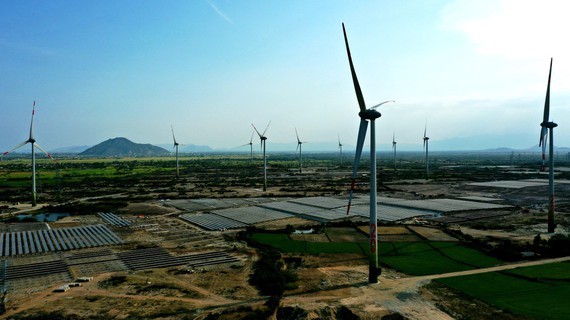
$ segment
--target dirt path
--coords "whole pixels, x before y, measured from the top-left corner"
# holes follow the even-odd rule
[[[297,304],[311,308],[327,305],[332,301],[337,301],[342,305],[363,310],[369,312],[397,312],[410,319],[453,319],[452,317],[440,310],[430,301],[423,300],[418,292],[419,288],[436,279],[485,273],[512,269],[522,267],[534,266],[565,261],[569,261],[570,257],[516,263],[487,268],[442,274],[402,278],[382,276],[378,284],[363,284],[359,286],[323,291],[312,294],[301,294],[284,298],[284,303],[288,305]],[[336,273],[340,275],[350,269],[354,272],[361,272],[367,275],[367,267],[342,267],[320,268],[321,271],[327,274]]]
[[[339,304],[362,311],[368,314],[377,314],[397,312],[410,319],[435,319],[448,320],[453,318],[437,308],[433,302],[423,299],[418,292],[419,288],[436,279],[485,273],[566,261],[570,261],[570,257],[516,263],[487,268],[442,274],[412,277],[398,277],[393,274],[383,275],[378,284],[369,284],[365,282],[354,283],[348,287],[318,291],[314,293],[302,293],[286,296],[282,300],[284,305],[298,305],[302,308],[310,310],[322,308],[334,304]],[[51,288],[31,295],[24,301],[19,301],[19,307],[15,309],[9,309],[1,318],[6,318],[25,310],[45,305],[52,301],[64,298],[70,299],[94,295],[132,300],[181,301],[186,302],[197,308],[245,305],[263,298],[244,300],[235,300],[224,298],[205,289],[185,284],[184,286],[196,291],[206,297],[198,299],[190,298],[155,296],[142,296],[114,293],[97,287],[97,282],[109,275],[103,274],[97,276],[93,282],[85,283],[83,287],[74,288],[64,293],[53,293]],[[362,280],[367,278],[368,271],[366,266],[341,266],[337,267],[318,268],[322,272],[331,277],[345,277],[347,272],[362,273]]]

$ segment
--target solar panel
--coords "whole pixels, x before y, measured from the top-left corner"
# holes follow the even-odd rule
[[[287,218],[294,216],[293,215],[261,207],[250,206],[248,207],[244,207],[225,209],[213,211],[214,214],[238,221],[248,225],[262,222],[275,220]]]
[[[184,214],[179,217],[184,220],[210,230],[220,230],[238,228],[248,226],[241,222],[216,215],[212,214]]]

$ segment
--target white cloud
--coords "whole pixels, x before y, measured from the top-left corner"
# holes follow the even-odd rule
[[[208,0],[208,3],[218,15],[230,24],[233,25],[234,23],[227,15],[218,8],[215,4]]]
[[[564,40],[570,25],[567,14],[570,10],[570,2],[562,0],[549,0],[541,1],[525,0],[479,1],[458,0],[447,6],[444,10],[444,25],[465,33],[475,45],[479,53],[503,56],[510,59],[541,59],[552,56],[567,56],[570,52],[570,44]]]

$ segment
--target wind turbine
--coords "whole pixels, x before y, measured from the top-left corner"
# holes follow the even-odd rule
[[[174,133],[173,126],[171,125],[173,140],[175,150],[176,162],[176,179],[179,179],[179,164],[178,153],[179,143],[176,141]]]
[[[423,146],[425,153],[426,173],[426,179],[430,178],[429,177],[429,156],[428,158],[429,152],[428,153],[429,147],[429,138],[427,135],[427,122],[426,122],[424,130],[423,142]]]
[[[47,152],[37,144],[34,135],[33,125],[34,121],[35,109],[35,100],[33,103],[33,107],[30,127],[29,138],[15,147],[8,151],[4,152],[1,156],[4,156],[28,143],[32,144],[31,145],[32,167],[32,206],[37,206],[36,176],[36,172],[35,165],[36,164],[35,157],[35,147],[39,148],[43,152],[47,155],[47,157],[54,161],[56,160]]]
[[[267,138],[265,134],[271,122],[272,121],[270,121],[267,126],[263,132],[264,133],[259,133],[259,132],[253,124],[252,122],[252,125],[254,129],[258,135],[260,139],[262,151],[263,151],[263,191],[267,191],[267,178],[266,174],[267,170],[266,151],[266,142]]]
[[[297,148],[299,151],[299,173],[302,173],[302,144],[307,142],[305,141],[302,142],[299,138],[299,137],[296,127],[295,129],[297,140]]]
[[[397,143],[395,139],[395,132],[394,130],[393,137],[392,145],[393,153],[393,160],[394,168],[396,171],[396,147]]]
[[[369,243],[370,247],[369,278],[369,283],[377,283],[380,272],[378,265],[378,255],[377,246],[378,242],[377,229],[377,207],[376,164],[375,127],[375,120],[382,115],[375,109],[386,103],[395,101],[385,101],[372,107],[367,109],[352,61],[346,31],[343,23],[343,32],[351,73],[360,110],[359,115],[360,123],[351,186],[347,211],[348,215],[352,200],[356,176],[368,125],[369,120],[371,124],[370,139],[370,235],[370,239]]]
[[[338,146],[339,152],[340,166],[342,166],[342,149],[343,145],[341,143],[339,135],[338,138]]]
[[[250,161],[253,161],[253,142],[252,144],[254,132],[253,131],[250,139],[250,142],[243,145],[241,146],[245,146],[249,145],[250,147]]]
[[[548,196],[549,200],[548,219],[548,233],[553,233],[555,228],[554,219],[554,162],[553,151],[554,147],[553,138],[553,129],[558,126],[556,123],[549,121],[550,97],[550,88],[552,65],[552,59],[551,57],[546,95],[543,116],[543,121],[541,124],[541,129],[539,145],[542,147],[542,152],[543,166],[544,168],[546,143],[549,138],[549,189]]]

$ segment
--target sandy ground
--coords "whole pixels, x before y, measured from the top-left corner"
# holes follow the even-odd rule
[[[489,268],[434,275],[413,277],[404,277],[397,273],[388,271],[380,277],[378,284],[368,284],[366,280],[368,271],[366,266],[338,266],[318,268],[320,272],[330,279],[351,277],[352,285],[335,287],[329,289],[325,288],[314,293],[299,293],[285,296],[282,301],[282,305],[298,306],[310,312],[330,306],[346,306],[358,314],[364,315],[363,319],[377,319],[384,315],[392,313],[399,313],[409,319],[453,319],[450,315],[438,309],[433,301],[423,298],[419,291],[420,287],[435,279],[491,272],[529,266],[566,261],[570,260],[570,257],[510,264]],[[247,305],[265,298],[251,296],[245,300],[241,299],[232,299],[213,291],[214,284],[207,288],[179,279],[175,276],[169,276],[168,280],[197,292],[200,298],[188,298],[172,296],[153,295],[135,295],[102,289],[98,286],[98,282],[107,278],[111,274],[102,274],[95,277],[94,281],[86,283],[81,287],[74,288],[64,293],[53,293],[54,287],[32,294],[18,302],[18,308],[9,308],[2,318],[8,318],[12,315],[31,309],[39,309],[48,305],[56,305],[55,301],[83,301],[89,296],[103,296],[107,299],[115,299],[136,304],[137,301],[169,303],[183,303],[189,307],[195,308],[216,307],[233,307],[241,305]],[[245,281],[243,285],[248,286]]]

